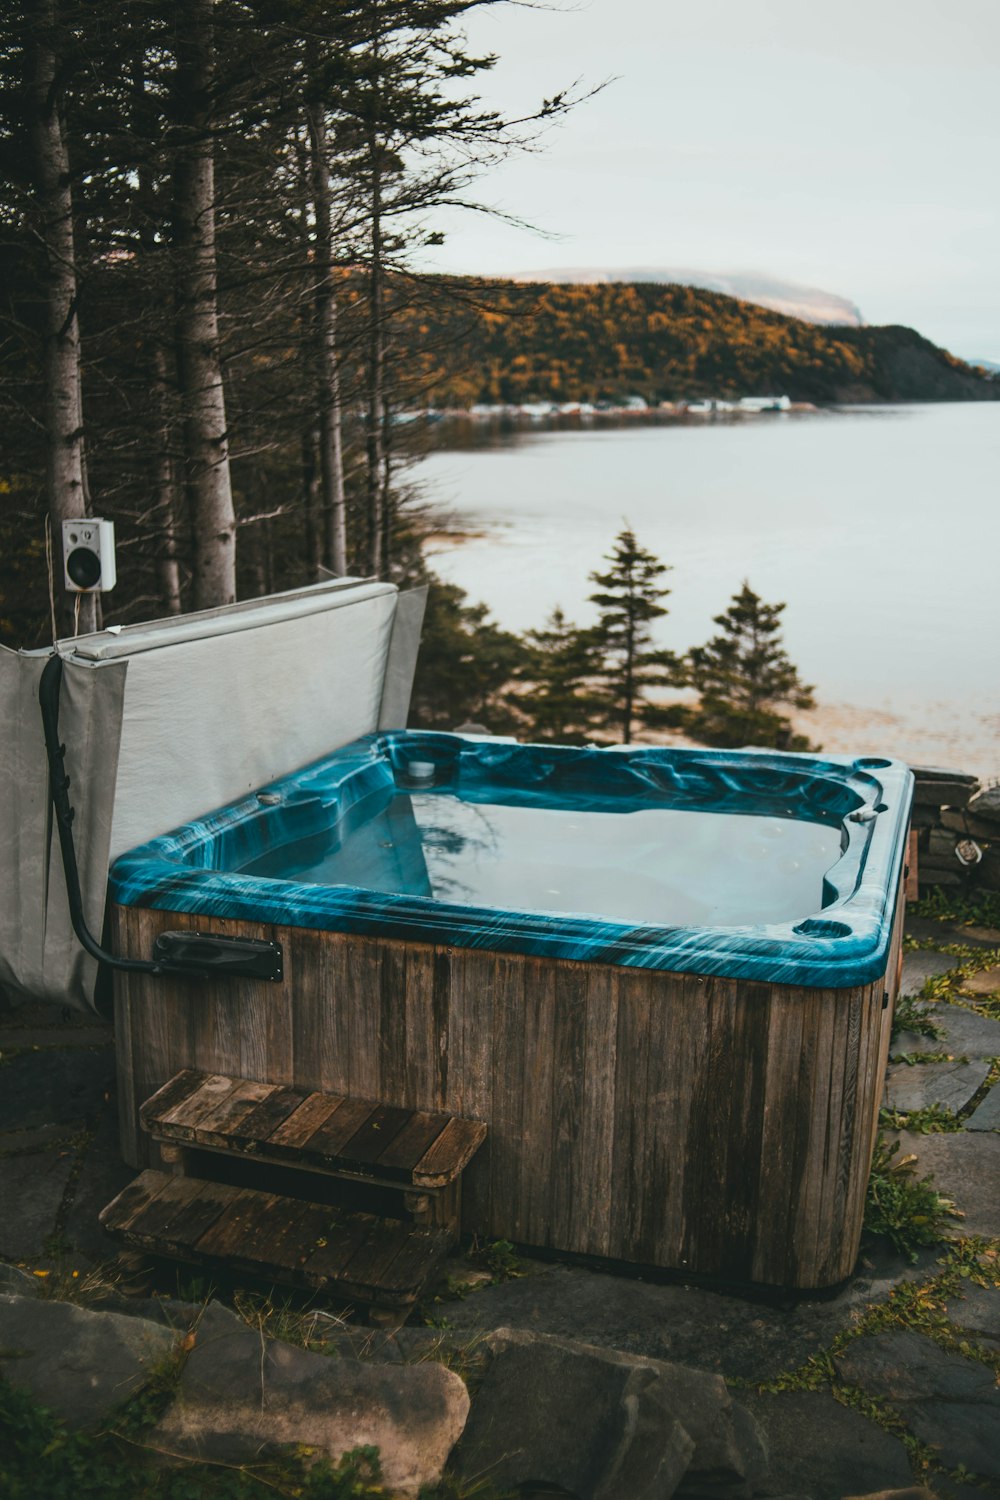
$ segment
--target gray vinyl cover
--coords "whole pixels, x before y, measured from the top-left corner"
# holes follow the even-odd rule
[[[405,727],[423,611],[424,590],[401,596],[391,584],[342,578],[279,595],[56,643],[64,662],[59,725],[76,814],[74,828],[87,926],[101,938],[109,864],[123,851],[213,809],[376,729]],[[49,810],[47,769],[37,689],[49,653],[0,650],[0,707],[3,741],[0,788],[0,984],[18,995],[50,1000],[84,1010],[93,1008],[97,965],[81,948],[71,926],[58,844]]]

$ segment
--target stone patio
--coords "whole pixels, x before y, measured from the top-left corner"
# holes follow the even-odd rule
[[[422,1309],[437,1332],[408,1328],[375,1349],[352,1324],[338,1336],[365,1344],[365,1357],[378,1361],[427,1357],[428,1340],[464,1343],[502,1328],[566,1340],[638,1359],[686,1367],[723,1380],[768,1449],[767,1472],[747,1471],[753,1495],[833,1500],[924,1483],[945,1500],[965,1500],[1000,1491],[1000,1288],[968,1282],[933,1302],[940,1312],[935,1338],[923,1327],[859,1322],[869,1308],[887,1310],[894,1291],[906,1282],[928,1284],[941,1275],[943,1248],[924,1251],[912,1265],[881,1242],[865,1243],[854,1277],[832,1297],[748,1296],[576,1266],[524,1260],[527,1275],[457,1295],[445,1288]],[[135,1175],[118,1158],[112,1030],[107,1024],[55,1007],[32,1004],[0,1009],[0,1289],[8,1292],[86,1278],[115,1258],[117,1251],[96,1222],[98,1211]],[[980,1247],[987,1280],[1000,1284],[1000,1090],[992,1060],[1000,1057],[1000,1023],[967,1007],[994,992],[979,982],[963,1004],[936,1004],[927,1009],[942,1037],[905,1033],[894,1042],[886,1100],[902,1112],[938,1106],[954,1114],[957,1128],[934,1134],[900,1132],[900,1147],[965,1214],[954,1233],[994,1242]],[[906,956],[903,992],[917,995],[926,979],[949,971],[955,958],[926,949]],[[912,926],[923,941],[995,946],[993,931],[980,935],[923,920]],[[932,1458],[930,1470],[913,1464],[913,1452]],[[869,1398],[882,1402],[883,1419],[874,1421]],[[453,1289],[468,1268],[455,1261]],[[929,1053],[936,1061],[905,1061]]]

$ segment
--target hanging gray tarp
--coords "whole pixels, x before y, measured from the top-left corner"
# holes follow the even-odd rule
[[[59,726],[76,814],[74,828],[86,921],[95,936],[102,932],[108,867],[121,852],[247,792],[379,727],[404,727],[422,617],[423,591],[401,597],[390,584],[339,579],[282,595],[58,642],[64,664]],[[90,1009],[98,970],[72,932],[59,851],[48,806],[47,770],[37,687],[49,653],[0,650],[0,841],[0,984],[19,994]]]

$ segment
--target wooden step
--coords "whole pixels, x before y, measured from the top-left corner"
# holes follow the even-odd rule
[[[133,1181],[99,1214],[103,1228],[129,1246],[146,1252],[201,1265],[242,1270],[276,1282],[332,1292],[349,1299],[402,1309],[412,1305],[448,1251],[451,1239],[446,1232],[259,1191],[149,1170]]]
[[[455,1182],[488,1133],[484,1123],[451,1115],[398,1108],[373,1100],[317,1092],[184,1069],[141,1106],[140,1119],[143,1127],[158,1141],[211,1150],[424,1191],[440,1190]]]

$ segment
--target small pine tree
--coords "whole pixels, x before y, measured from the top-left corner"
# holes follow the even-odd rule
[[[482,720],[493,733],[508,733],[520,726],[506,701],[504,689],[525,664],[526,648],[519,637],[498,627],[483,604],[470,604],[464,590],[428,574],[430,586],[414,684],[409,721],[411,727],[450,730],[463,720]]]
[[[602,671],[602,658],[594,630],[580,629],[567,620],[561,608],[556,606],[543,629],[528,631],[525,638],[529,656],[519,677],[528,685],[512,694],[512,702],[525,718],[524,736],[536,741],[573,744],[586,741],[601,722],[600,705],[594,686]]]
[[[590,579],[600,587],[589,599],[599,607],[599,620],[595,634],[605,660],[601,674],[604,685],[604,722],[619,729],[622,743],[629,743],[636,718],[647,718],[650,706],[643,701],[647,687],[670,685],[678,680],[678,659],[670,652],[651,649],[650,622],[669,612],[660,601],[670,593],[659,581],[669,568],[640,546],[631,528],[626,527],[618,536],[607,560],[611,565],[607,571],[591,573]]]
[[[806,750],[818,748],[792,730],[789,720],[774,710],[782,703],[804,710],[814,706],[813,689],[802,683],[782,644],[780,616],[786,604],[765,604],[745,581],[725,613],[714,618],[722,631],[705,645],[689,651],[687,662],[687,681],[700,695],[700,704],[687,717],[686,729],[695,738],[711,745],[726,748],[750,745],[781,749]]]

